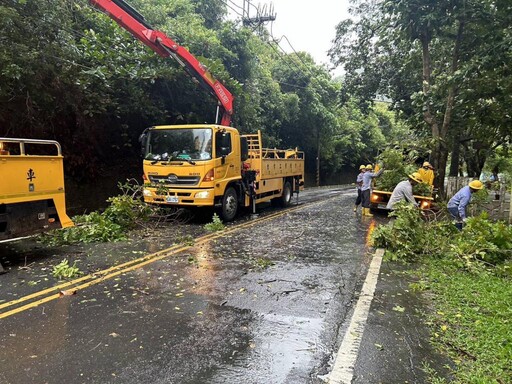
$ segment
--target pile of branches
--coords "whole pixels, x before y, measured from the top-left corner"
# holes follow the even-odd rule
[[[102,212],[95,211],[85,215],[73,216],[74,226],[53,231],[40,235],[39,240],[43,243],[49,245],[58,245],[126,240],[128,232],[135,229],[154,229],[164,222],[185,223],[192,217],[189,211],[179,208],[164,208],[157,205],[151,205],[144,203],[142,196],[143,188],[135,179],[128,179],[125,184],[118,183],[121,194],[108,199],[109,206]]]

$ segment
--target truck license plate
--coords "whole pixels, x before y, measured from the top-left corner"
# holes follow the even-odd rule
[[[166,198],[166,202],[169,203],[178,203],[179,201],[178,202],[178,197],[176,196],[167,196]]]

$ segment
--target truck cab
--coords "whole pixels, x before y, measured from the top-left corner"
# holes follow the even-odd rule
[[[284,150],[263,148],[261,133],[241,135],[236,128],[219,125],[206,125],[195,125],[157,126],[147,129],[141,137],[144,174],[144,186],[143,193],[145,202],[152,204],[187,207],[216,207],[225,221],[233,220],[239,207],[248,207],[263,202],[276,201],[285,206],[289,204],[293,193],[297,193],[304,187],[304,153],[295,149]]]
[[[237,181],[241,178],[242,160],[240,135],[235,128],[216,125],[178,125],[176,126],[159,126],[148,129],[141,138],[143,155],[144,179],[145,179],[144,196],[146,202],[160,204],[178,204],[184,206],[212,206],[216,203],[215,198],[222,195],[229,183]]]

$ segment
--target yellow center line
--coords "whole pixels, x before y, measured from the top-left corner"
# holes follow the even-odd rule
[[[102,270],[65,283],[36,292],[12,301],[0,304],[0,309],[6,308],[47,294],[56,291],[61,291],[65,288],[70,287],[70,290],[76,291],[84,289],[119,275],[135,270],[159,260],[161,260],[193,247],[260,223],[271,220],[307,206],[316,205],[325,201],[301,205],[246,222],[232,227],[219,232],[205,235],[200,237],[195,240],[194,245],[186,246],[175,245],[164,250]],[[58,298],[63,295],[59,292],[5,312],[0,313],[0,319],[5,318],[26,310],[40,305]],[[87,280],[91,280],[79,285],[75,285]]]
[[[99,275],[106,274],[113,270],[123,268],[132,264],[140,262],[152,257],[156,254],[150,254],[152,255],[147,255],[141,258],[136,259],[117,265],[111,267],[107,269],[83,276],[77,279],[48,288],[8,302],[0,304],[0,309],[2,309],[26,301],[53,291],[60,290],[69,287],[86,280],[95,278]],[[165,250],[157,252],[156,255],[160,252],[170,251],[178,246],[175,245]]]

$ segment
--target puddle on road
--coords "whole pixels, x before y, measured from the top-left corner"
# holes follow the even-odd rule
[[[313,368],[313,355],[321,348],[319,344],[319,335],[322,329],[322,318],[308,318],[292,316],[284,316],[276,314],[268,314],[262,316],[251,324],[253,337],[250,342],[248,350],[229,361],[221,365],[210,375],[206,375],[207,382],[212,384],[231,383],[257,384],[264,383],[284,383],[289,377],[294,375],[296,369],[299,376]]]

